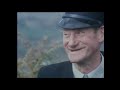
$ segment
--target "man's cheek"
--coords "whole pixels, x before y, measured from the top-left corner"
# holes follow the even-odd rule
[[[67,48],[68,43],[64,43],[64,48]]]
[[[66,48],[68,44],[68,42],[64,40],[63,42],[64,48]]]

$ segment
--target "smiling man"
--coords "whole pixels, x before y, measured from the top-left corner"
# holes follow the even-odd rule
[[[100,47],[101,45],[104,41],[104,13],[102,12],[66,12],[63,16],[61,22],[60,20],[59,25],[62,29],[63,35],[63,45],[68,56],[69,60],[69,61],[64,62],[46,66],[40,69],[38,76],[38,78],[104,78],[104,53],[100,51]]]

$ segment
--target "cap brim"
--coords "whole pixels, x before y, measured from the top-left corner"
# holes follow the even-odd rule
[[[59,25],[61,28],[68,29],[74,29],[83,28],[87,28],[91,26],[91,25],[81,22],[79,20],[71,18],[66,18],[62,19],[59,23]]]

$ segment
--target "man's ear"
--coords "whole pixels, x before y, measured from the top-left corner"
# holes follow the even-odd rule
[[[102,25],[99,29],[97,34],[98,36],[97,35],[98,38],[99,43],[100,42],[104,42],[104,25]]]

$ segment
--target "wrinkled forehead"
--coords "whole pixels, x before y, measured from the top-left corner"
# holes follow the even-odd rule
[[[79,33],[84,31],[85,32],[87,30],[78,30],[80,29],[70,30],[72,29],[66,30],[67,29],[63,30],[63,34],[66,33]]]
[[[63,32],[76,32],[85,31],[89,31],[94,29],[96,28],[78,28],[74,29],[62,29]]]

